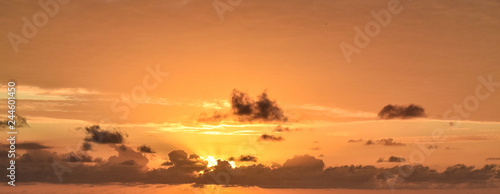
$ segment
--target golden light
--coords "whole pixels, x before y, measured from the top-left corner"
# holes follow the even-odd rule
[[[217,158],[217,159],[212,156],[208,156],[207,158],[203,157],[200,156],[200,158],[208,162],[207,168],[208,167],[212,167],[217,165],[217,161],[219,160],[223,160],[224,159]],[[232,168],[235,168],[236,167],[236,163],[233,161],[228,161]]]
[[[212,167],[217,165],[217,161],[213,156],[209,156],[206,158],[201,157],[202,159],[208,162],[207,168],[208,167]]]

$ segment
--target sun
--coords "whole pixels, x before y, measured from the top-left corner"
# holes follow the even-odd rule
[[[212,156],[202,157],[201,156],[199,157],[206,161],[208,162],[208,163],[207,167],[211,167],[216,166],[218,162],[216,161],[220,160],[224,160],[225,159],[216,158]],[[236,163],[233,161],[228,161],[232,168],[236,168]]]

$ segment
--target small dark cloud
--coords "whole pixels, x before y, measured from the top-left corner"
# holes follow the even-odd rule
[[[349,141],[348,139],[348,143],[352,143],[361,142],[364,140],[362,139],[356,139],[358,140],[354,139],[350,139]]]
[[[283,141],[284,139],[283,137],[279,136],[264,134],[262,134],[259,139],[259,140],[266,141]]]
[[[288,127],[283,127],[281,125],[277,126],[274,130],[273,128],[273,132],[289,132],[292,130]]]
[[[238,161],[243,162],[257,162],[257,157],[250,155],[241,155],[238,159]]]
[[[489,157],[491,158],[486,158],[487,161],[494,160],[500,160],[500,157],[495,158],[493,157]]]
[[[394,141],[394,139],[390,138],[386,138],[388,139],[381,139],[374,142],[375,141],[369,140],[367,141],[365,145],[373,145],[377,144],[387,146],[405,146],[405,144],[398,142]]]
[[[28,123],[27,122],[26,118],[23,117],[16,114],[14,114],[14,118],[13,120],[15,123],[14,127],[15,126],[17,128],[25,127],[29,127]],[[9,121],[11,121],[10,119],[0,120],[0,129],[5,129],[9,127]]]
[[[382,158],[381,158],[376,162],[396,162],[400,163],[402,162],[406,162],[406,159],[402,157],[391,156],[388,160],[386,160]]]
[[[424,108],[418,105],[413,104],[407,105],[409,106],[403,105],[392,105],[390,104],[386,106],[378,113],[379,118],[382,119],[393,119],[397,118],[402,119],[406,119],[420,117],[426,117]]]
[[[114,144],[123,143],[124,139],[124,135],[122,133],[115,130],[107,130],[103,129],[98,125],[92,125],[94,126],[86,127],[85,130],[86,134],[87,132],[87,137],[84,139],[87,141],[104,144]]]
[[[144,153],[155,153],[150,146],[144,145],[142,145],[138,147],[137,150],[138,151]]]
[[[387,138],[389,139],[383,139],[377,140],[377,143],[385,146],[404,146],[405,144],[393,141],[395,140],[391,138]]]
[[[81,147],[81,150],[84,151],[88,151],[92,149],[92,145],[88,142],[84,142]]]
[[[317,150],[315,151],[320,150],[322,149],[319,147],[312,147],[311,150]]]
[[[118,147],[119,150],[125,152],[123,151],[127,151],[128,147],[127,149],[127,146],[126,146],[123,144]]]
[[[270,121],[287,121],[287,117],[283,114],[283,110],[279,107],[276,101],[271,101],[268,97],[267,93],[265,92],[258,96],[257,101],[254,101],[247,93],[241,92],[236,89],[234,89],[231,95],[231,103],[232,109],[234,114],[240,117],[240,120],[244,120],[251,121],[255,120]]]
[[[200,122],[220,122],[225,119],[229,117],[229,115],[231,114],[218,111],[213,111],[215,112],[211,115],[207,115],[205,112],[200,114],[198,120]]]
[[[439,147],[436,145],[429,145],[425,147],[428,149],[436,149]]]

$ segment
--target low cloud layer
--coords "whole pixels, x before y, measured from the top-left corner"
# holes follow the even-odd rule
[[[411,118],[426,117],[424,108],[418,105],[413,104],[407,105],[409,106],[403,105],[392,105],[390,104],[386,106],[378,113],[378,117],[381,119],[407,119]]]
[[[449,167],[442,173],[421,165],[403,165],[391,168],[378,168],[374,166],[348,166],[326,167],[322,160],[310,155],[297,155],[287,160],[282,164],[273,163],[269,166],[262,164],[244,165],[238,166],[238,162],[257,162],[257,157],[250,155],[243,155],[233,161],[218,159],[215,164],[206,160],[195,154],[189,154],[182,150],[175,150],[170,152],[166,161],[158,168],[146,168],[149,161],[144,152],[152,151],[149,146],[142,146],[136,150],[124,144],[119,145],[112,143],[108,144],[117,153],[106,159],[92,157],[88,151],[83,151],[64,153],[51,152],[46,149],[26,149],[26,153],[16,155],[16,183],[23,182],[37,182],[79,184],[136,183],[155,184],[194,184],[194,186],[203,186],[207,184],[215,184],[229,186],[254,186],[266,188],[345,188],[368,189],[382,189],[393,188],[387,183],[393,180],[402,180],[396,186],[400,188],[431,188],[459,186],[482,187],[491,187],[496,181],[500,181],[500,165],[487,165],[479,169],[461,164]],[[380,162],[394,162],[406,164],[404,158],[392,156],[386,160],[381,158]],[[0,156],[0,168],[8,168],[10,158]],[[394,145],[400,145],[389,138],[377,141],[381,144]],[[265,138],[272,141],[282,140],[281,137],[270,136]],[[8,155],[8,150],[0,148],[0,155]],[[97,131],[101,133],[110,132],[94,127],[91,131]],[[4,176],[0,180],[7,182],[8,177]],[[405,172],[402,176],[399,172]]]
[[[256,186],[266,188],[346,188],[369,189],[383,189],[391,188],[387,182],[396,178],[402,181],[396,185],[396,188],[432,188],[460,186],[481,187],[488,187],[499,181],[500,166],[494,165],[487,165],[479,169],[461,164],[448,167],[445,171],[440,173],[428,167],[417,165],[412,166],[406,165],[390,168],[379,168],[372,166],[348,166],[326,167],[322,160],[309,155],[297,155],[281,164],[274,163],[270,166],[261,164],[245,165],[234,167],[227,160],[217,160],[217,165],[209,167],[208,162],[195,154],[189,154],[182,150],[174,150],[168,154],[168,160],[163,167],[155,169],[147,169],[145,165],[149,162],[143,153],[137,152],[125,145],[119,145],[109,144],[118,154],[105,160],[92,158],[84,153],[76,153],[60,154],[41,149],[29,150],[25,154],[17,156],[16,169],[17,182],[39,182],[77,184],[103,184],[117,182],[125,183],[192,184],[199,186],[207,184],[215,184],[231,186]],[[0,161],[0,168],[7,168],[8,160],[5,156]],[[240,160],[254,160],[253,158],[241,155]],[[392,157],[388,161],[396,161],[402,158]],[[7,154],[7,150],[1,150],[0,154]],[[7,177],[1,177],[1,181],[7,181]],[[401,172],[408,172],[409,168],[411,173],[399,174]]]

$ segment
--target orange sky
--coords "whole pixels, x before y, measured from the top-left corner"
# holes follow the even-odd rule
[[[27,118],[31,128],[22,129],[19,136],[23,142],[38,142],[57,152],[66,152],[68,147],[78,148],[86,133],[73,129],[98,124],[107,129],[115,128],[129,135],[123,142],[134,148],[147,143],[157,154],[149,157],[149,168],[158,167],[172,150],[179,149],[205,157],[226,158],[248,154],[255,155],[262,164],[282,163],[298,154],[307,154],[323,160],[327,166],[350,165],[375,165],[379,167],[392,167],[393,163],[377,163],[378,159],[396,156],[408,159],[421,150],[418,141],[438,146],[418,162],[441,171],[456,163],[479,166],[500,161],[486,158],[500,158],[500,94],[499,90],[500,35],[500,3],[494,0],[474,1],[429,0],[413,1],[401,0],[399,7],[403,11],[392,15],[388,25],[380,28],[380,34],[371,38],[369,44],[347,60],[340,47],[342,42],[355,46],[356,28],[365,29],[366,23],[377,20],[369,13],[388,9],[388,1],[282,1],[244,0],[220,18],[211,1],[187,0],[159,1],[129,1],[123,0],[93,1],[74,1],[59,5],[59,9],[27,43],[15,46],[10,42],[8,34],[23,35],[23,17],[30,18],[42,9],[35,1],[22,0],[13,2],[0,0],[0,34],[4,34],[4,41],[0,41],[0,85],[5,88],[8,81],[15,80],[17,85],[18,113]],[[238,89],[255,99],[264,92],[282,109],[287,121],[241,121],[232,113],[231,96],[232,89]],[[387,104],[407,105],[416,103],[425,109],[426,117],[406,120],[382,120],[376,114]],[[117,153],[107,145],[98,145],[91,155],[107,158]],[[368,140],[374,141],[391,138],[403,146],[365,145]],[[261,134],[272,134],[283,137],[283,141],[258,141]],[[212,116],[215,112],[231,116],[212,123],[201,118]],[[290,132],[272,132],[279,125],[291,128]],[[445,139],[436,143],[433,135],[437,129]],[[7,98],[6,90],[1,90],[0,98]]]

